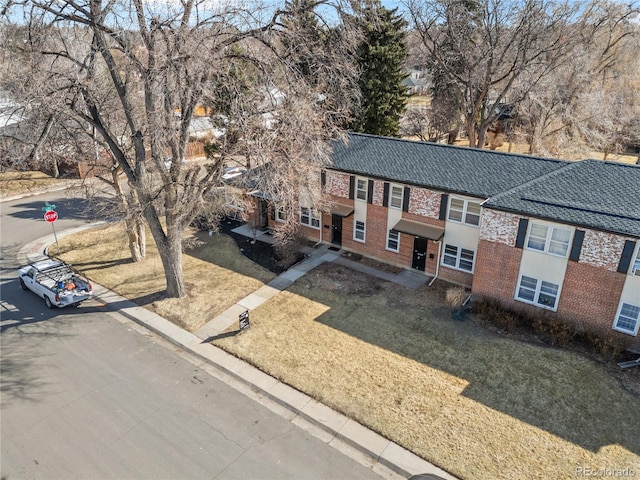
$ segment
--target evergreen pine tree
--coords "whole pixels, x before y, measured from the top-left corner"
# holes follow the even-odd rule
[[[400,136],[399,121],[405,110],[408,94],[407,89],[402,83],[407,75],[402,67],[407,55],[407,48],[404,41],[406,21],[397,13],[397,9],[389,10],[383,7],[378,0],[368,6],[364,10],[361,22],[364,33],[364,39],[357,51],[361,72],[359,83],[361,95],[360,107],[354,116],[353,131],[386,136]]]

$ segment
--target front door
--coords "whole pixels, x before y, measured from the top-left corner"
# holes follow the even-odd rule
[[[263,199],[259,199],[259,203],[257,223],[257,228],[262,229],[266,229],[268,226],[268,203]]]
[[[426,260],[427,242],[426,238],[416,236],[414,239],[413,253],[412,268],[422,271],[425,271]]]
[[[331,243],[338,245],[342,245],[342,217],[338,215],[332,214],[332,230]]]

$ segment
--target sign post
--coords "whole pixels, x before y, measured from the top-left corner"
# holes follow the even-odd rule
[[[249,328],[250,326],[249,316],[249,312],[247,309],[246,311],[240,314],[239,317],[239,327],[241,331],[242,331]]]
[[[41,208],[44,212],[44,220],[49,223],[51,223],[56,243],[57,252],[59,255],[59,246],[57,236],[55,229],[54,223],[58,218],[58,213],[54,210],[56,206],[47,202],[46,202],[45,206]]]

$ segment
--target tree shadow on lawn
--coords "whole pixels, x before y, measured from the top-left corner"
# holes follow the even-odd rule
[[[96,205],[92,202],[76,194],[68,194],[69,196],[61,198],[64,193],[60,192],[52,192],[51,197],[51,201],[55,206],[55,210],[61,220],[87,220],[95,217]],[[29,200],[21,203],[14,207],[18,210],[10,215],[16,218],[42,220],[44,213],[42,209],[46,204],[42,201]],[[114,207],[115,201],[108,199],[101,199],[102,202],[109,205],[112,210]]]
[[[371,344],[467,381],[463,395],[486,406],[537,427],[591,451],[598,452],[602,447],[617,444],[636,454],[640,454],[640,400],[622,388],[602,367],[579,355],[559,349],[534,345],[498,336],[470,320],[462,321],[452,319],[451,310],[443,304],[424,307],[416,307],[416,296],[439,295],[432,287],[423,286],[417,292],[371,277],[363,279],[361,273],[354,272],[354,283],[341,281],[341,288],[330,295],[298,284],[291,288],[294,292],[330,307],[317,321]],[[378,284],[387,296],[386,308],[378,308],[363,321],[359,308],[348,308],[349,303],[357,304],[368,301],[357,293],[349,292],[350,285],[355,283]],[[315,270],[326,276],[335,265],[324,265]],[[407,306],[401,304],[408,295]]]
[[[129,258],[123,258],[125,259],[107,260],[101,261],[97,260],[93,260],[85,262],[73,263],[71,266],[78,270],[82,270],[84,266],[94,270],[99,270],[108,269],[116,266],[128,264],[134,265],[133,259]],[[59,258],[54,255],[52,258]],[[63,262],[65,260],[59,259]]]
[[[288,261],[281,259],[271,244],[259,240],[255,241],[251,238],[231,231],[245,222],[230,219],[223,219],[220,223],[218,232],[214,233],[213,240],[223,234],[233,241],[237,249],[235,253],[242,256],[272,273],[278,275],[286,271],[294,264],[304,258],[303,253]],[[205,244],[195,248],[187,250],[186,254],[234,271],[238,270],[239,264],[231,255],[211,255],[210,238],[206,232],[201,231],[195,236]],[[257,274],[256,269],[242,269],[240,273],[257,279],[264,280],[263,276]]]

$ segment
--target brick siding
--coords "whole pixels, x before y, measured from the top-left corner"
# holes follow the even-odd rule
[[[573,321],[576,326],[598,332],[607,332],[611,330],[618,307],[620,298],[625,281],[625,275],[615,272],[605,271],[601,268],[586,264],[574,262],[569,262],[567,268],[558,306],[558,316]]]
[[[509,213],[482,208],[480,239],[512,246],[515,244],[520,216]]]
[[[384,193],[384,181],[375,180],[374,182],[373,197],[372,202],[374,205],[381,206],[383,205]]]
[[[625,241],[625,238],[609,233],[590,230],[586,230],[579,262],[610,271],[615,272],[619,264]]]
[[[445,280],[452,283],[466,287],[471,288],[473,280],[474,275],[470,273],[459,270],[453,269],[443,265],[440,265],[439,276],[440,279]]]
[[[478,246],[475,263],[475,269],[473,277],[472,292],[480,296],[499,300],[507,306],[515,305],[514,295],[519,273],[522,254],[522,250],[508,246],[503,243],[491,242],[481,239]]]
[[[349,187],[350,175],[345,173],[338,172],[331,170],[326,170],[326,181],[325,190],[327,194],[342,198],[348,199],[349,195]]]
[[[409,212],[418,216],[438,219],[439,217],[441,198],[441,193],[431,190],[423,188],[411,187],[409,206]]]

